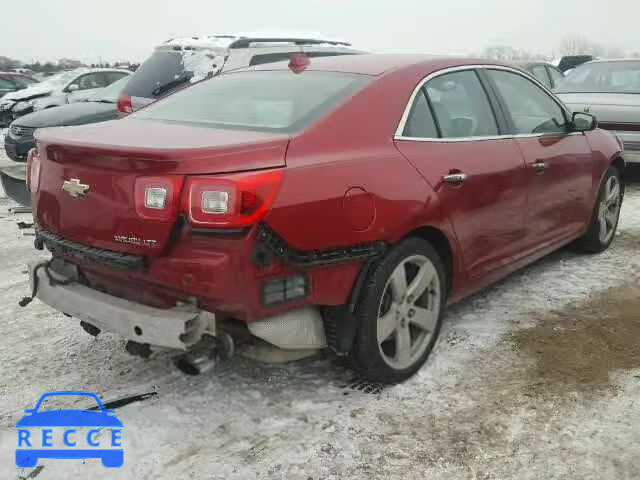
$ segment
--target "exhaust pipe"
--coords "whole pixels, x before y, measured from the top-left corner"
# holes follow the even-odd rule
[[[185,374],[195,376],[206,372],[212,369],[216,365],[217,355],[215,338],[208,335],[204,335],[201,340],[185,353],[174,358],[173,361],[176,367]]]

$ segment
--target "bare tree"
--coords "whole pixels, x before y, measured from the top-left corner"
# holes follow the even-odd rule
[[[606,58],[621,58],[625,57],[625,53],[623,49],[619,47],[615,46],[611,46],[604,49],[603,54]]]
[[[21,62],[4,56],[0,56],[0,71],[6,71],[11,70],[11,69],[20,67],[21,63]]]
[[[498,60],[506,61],[523,60],[529,60],[532,56],[530,53],[521,51],[516,49],[509,46],[500,45],[496,45],[485,48],[482,55],[483,57]]]
[[[598,44],[578,35],[568,35],[563,38],[560,43],[560,50],[563,55],[589,55],[598,56],[602,54],[602,47]]]

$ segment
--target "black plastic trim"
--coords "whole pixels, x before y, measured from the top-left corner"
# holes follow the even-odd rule
[[[215,236],[219,235],[222,236],[233,235],[244,234],[249,230],[246,228],[204,228],[190,227],[190,232],[194,234],[200,235]]]
[[[135,271],[140,271],[144,269],[146,265],[145,257],[136,255],[128,254],[101,249],[85,245],[68,240],[58,235],[39,228],[36,228],[36,242],[42,241],[52,253],[58,252],[76,257],[84,260],[88,260],[105,265]]]
[[[272,229],[264,222],[258,226],[257,241],[257,246],[252,256],[254,262],[261,268],[267,268],[274,257],[284,264],[302,268],[331,265],[360,260],[365,260],[378,257],[385,253],[387,247],[385,243],[380,241],[349,245],[341,247],[304,251],[293,248]]]
[[[340,46],[351,47],[351,43],[340,41],[316,39],[308,39],[293,37],[244,37],[234,41],[228,46],[229,49],[248,48],[250,47],[252,43],[268,43],[281,42],[292,43],[299,46],[310,45],[316,45],[327,44],[335,46]]]

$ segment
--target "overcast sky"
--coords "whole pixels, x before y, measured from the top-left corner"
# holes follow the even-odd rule
[[[351,40],[356,47],[376,52],[411,52],[445,54],[480,53],[487,46],[498,44],[548,54],[556,50],[562,37],[568,34],[579,34],[599,43],[619,46],[628,51],[640,51],[638,20],[640,16],[640,0],[412,0],[91,0],[0,0],[2,19],[0,30],[0,54],[28,62],[34,60],[56,60],[62,57],[75,58],[87,62],[123,60],[144,61],[156,44],[174,36],[274,29],[319,32],[327,36]]]

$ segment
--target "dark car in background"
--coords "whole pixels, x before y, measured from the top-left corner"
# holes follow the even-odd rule
[[[83,102],[73,103],[28,114],[17,119],[11,124],[5,137],[4,146],[7,155],[16,164],[0,168],[0,175],[1,181],[7,195],[20,204],[27,206],[31,203],[25,183],[26,169],[26,161],[29,150],[35,146],[34,133],[37,128],[71,126],[95,123],[116,119],[117,115],[116,103],[119,94],[125,86],[130,77],[127,76],[96,92],[94,96]]]
[[[564,74],[558,69],[552,65],[545,62],[523,61],[521,62],[514,62],[515,65],[525,70],[550,89],[554,89],[564,78]]]
[[[27,75],[13,72],[0,72],[0,98],[9,93],[24,89],[33,84],[38,82],[37,80]]]
[[[558,65],[559,69],[566,74],[569,71],[585,63],[592,61],[596,59],[596,57],[589,55],[571,55],[562,57]]]

